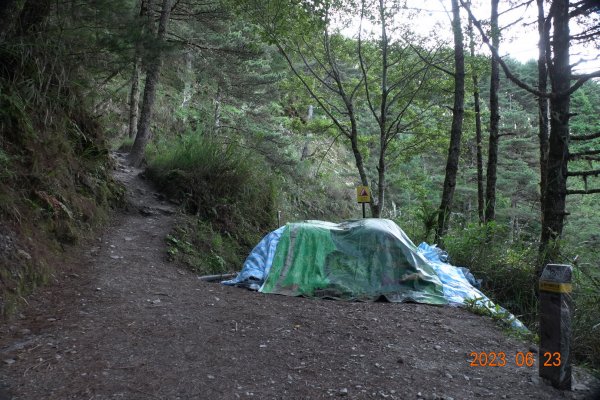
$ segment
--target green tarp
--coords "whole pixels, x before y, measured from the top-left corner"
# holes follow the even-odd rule
[[[430,304],[446,304],[442,284],[434,270],[418,252],[411,240],[391,221],[383,219],[364,219],[337,224],[320,221],[306,221],[287,224],[278,244],[270,271],[260,291],[266,293],[358,300],[376,300],[382,297],[392,302],[412,301]]]

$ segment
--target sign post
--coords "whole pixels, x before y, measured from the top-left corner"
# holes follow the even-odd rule
[[[357,196],[357,202],[362,204],[362,208],[363,218],[366,218],[366,213],[365,204],[371,202],[371,199],[370,190],[368,186],[357,186],[356,190]]]
[[[562,390],[571,390],[571,324],[572,302],[571,295],[572,287],[571,283],[573,267],[569,265],[548,264],[544,269],[539,280],[539,322],[540,336],[539,359],[539,376],[547,380],[556,388]]]

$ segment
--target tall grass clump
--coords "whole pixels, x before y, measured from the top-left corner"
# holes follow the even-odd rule
[[[210,223],[214,232],[226,238],[231,238],[240,244],[240,253],[246,253],[267,232],[275,228],[276,222],[276,190],[275,177],[262,159],[235,144],[223,144],[215,138],[195,134],[182,136],[168,141],[163,141],[148,149],[148,175],[168,197],[181,202],[186,212]],[[203,243],[191,243],[200,248]]]
[[[470,224],[466,227],[449,233],[444,240],[444,246],[450,257],[452,264],[468,267],[477,278],[483,280],[481,289],[495,301],[512,312],[525,323],[531,326],[535,323],[537,312],[537,301],[534,289],[537,283],[533,277],[537,251],[537,247],[533,244],[517,241],[510,241],[507,227],[492,222],[482,225]]]

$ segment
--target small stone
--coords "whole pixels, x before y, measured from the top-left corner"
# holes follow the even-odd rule
[[[417,395],[417,397],[421,398],[422,397],[422,393],[420,392],[418,392]]]
[[[125,237],[124,240],[127,241],[131,241],[134,239],[130,237]]]
[[[4,359],[3,362],[7,365],[11,365],[15,363],[16,361],[13,359]]]
[[[99,291],[103,290],[99,287],[98,287],[94,290]]]
[[[540,383],[539,378],[540,377],[538,377],[534,375],[530,377],[530,379],[533,384],[538,385]]]
[[[25,258],[27,260],[31,260],[31,255],[25,251],[21,249],[20,248],[17,252],[17,254],[21,257]]]
[[[452,379],[453,379],[453,377],[450,373],[446,372],[445,375],[447,378]]]
[[[347,396],[348,394],[348,390],[347,388],[343,388],[339,391],[339,395],[342,396]]]
[[[215,377],[214,376],[209,374],[208,376],[207,374],[207,378],[211,380],[215,379]]]
[[[441,348],[441,346],[439,345],[435,345],[434,348],[436,350],[440,350]]]
[[[56,318],[48,318],[47,320],[48,322],[52,322],[56,321]]]
[[[110,258],[113,259],[117,260],[121,258],[117,255],[111,255]]]
[[[588,391],[590,390],[589,387],[584,384],[580,383],[579,383],[572,385],[572,390],[575,391]]]

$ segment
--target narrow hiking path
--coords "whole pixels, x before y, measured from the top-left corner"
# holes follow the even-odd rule
[[[516,367],[515,353],[535,350],[531,345],[508,337],[493,322],[460,309],[412,304],[350,303],[266,295],[199,281],[194,275],[167,262],[164,239],[176,220],[175,208],[162,200],[139,175],[140,171],[120,164],[114,175],[128,187],[130,206],[127,212],[118,213],[101,238],[82,247],[78,257],[65,259],[65,266],[58,266],[55,283],[34,293],[20,316],[0,326],[0,400],[61,399],[312,399],[342,397],[357,399],[476,399],[481,398],[574,399],[591,398],[592,382],[577,374],[579,391],[561,393],[539,382],[536,367]],[[506,352],[508,365],[501,367],[469,367],[470,352]]]

